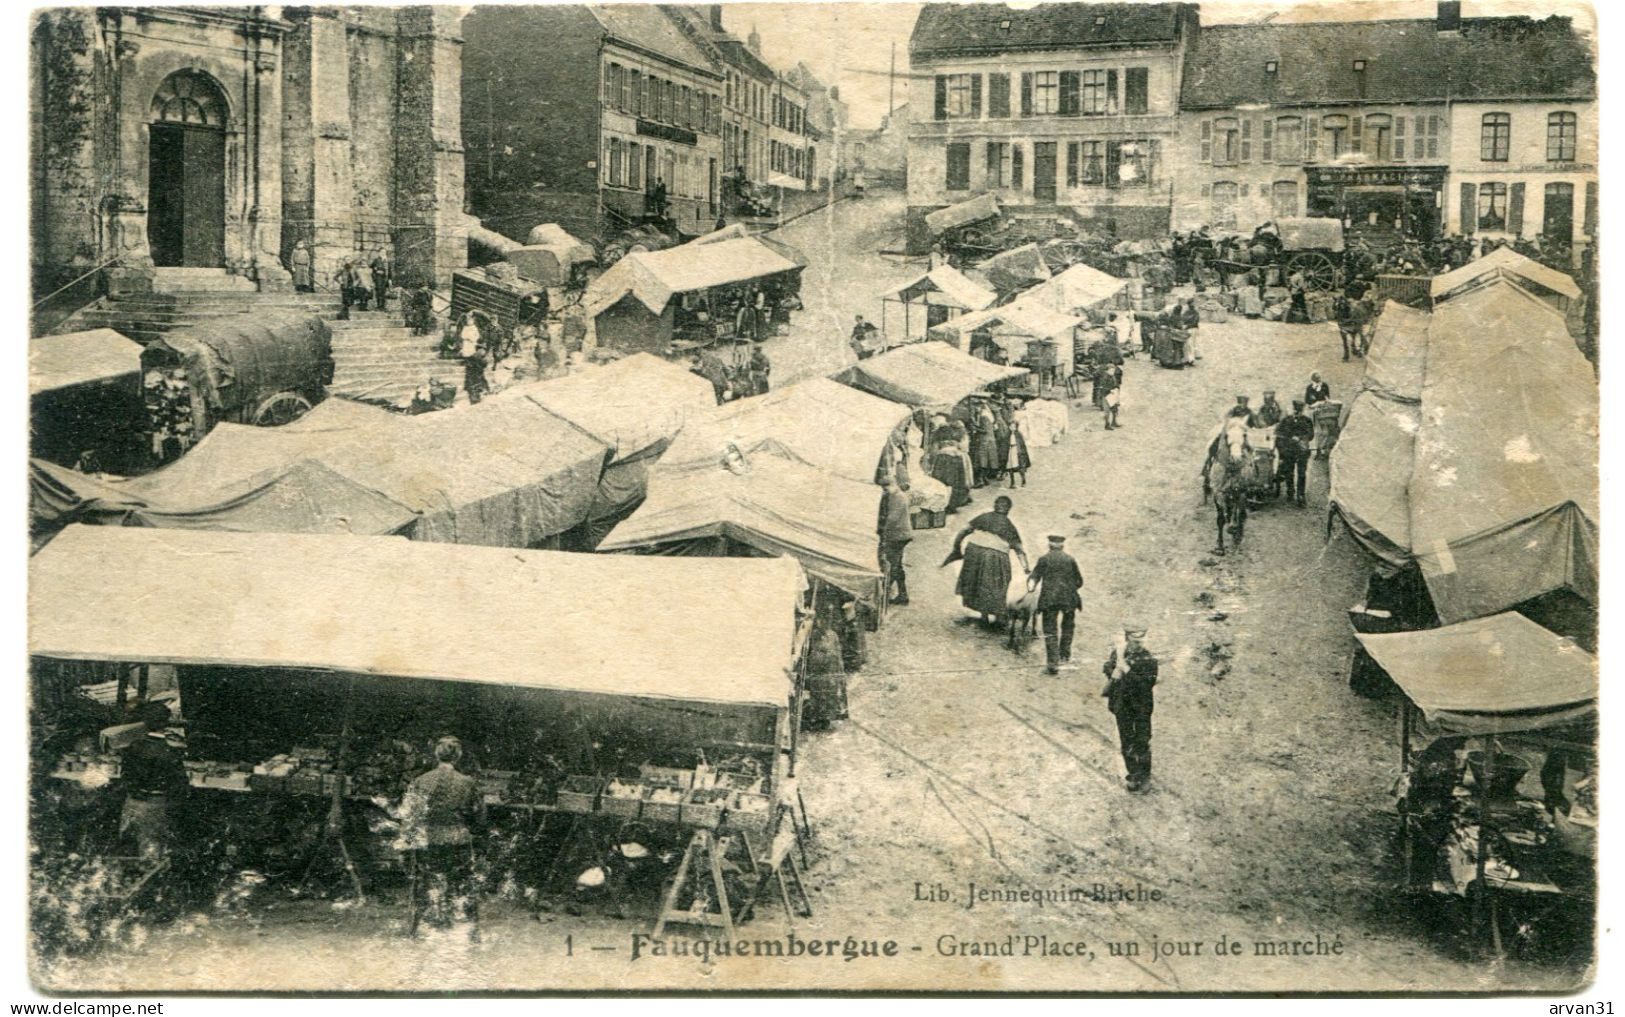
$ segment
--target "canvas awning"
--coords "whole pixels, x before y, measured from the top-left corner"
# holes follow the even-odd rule
[[[1435,629],[1401,633],[1356,635],[1366,650],[1431,721],[1456,734],[1478,734],[1536,730],[1573,723],[1595,713],[1598,688],[1595,658],[1574,644],[1512,611]]]
[[[783,189],[803,191],[808,189],[805,181],[779,172],[770,172],[766,182],[771,186]]]
[[[1128,282],[1085,264],[1080,263],[1071,266],[1030,290],[1024,297],[1042,302],[1054,311],[1069,314],[1097,307],[1113,299],[1126,288]]]
[[[925,223],[933,236],[942,234],[948,230],[995,217],[1000,214],[1000,206],[992,194],[983,194],[976,197],[934,211],[925,215]]]
[[[222,533],[72,526],[30,560],[29,642],[31,654],[59,659],[326,670],[654,699],[786,708],[791,694],[796,612],[805,582],[798,565],[789,559],[659,558],[572,554],[425,544],[387,537]]]
[[[1461,267],[1432,278],[1430,291],[1435,304],[1448,300],[1458,293],[1486,280],[1505,277],[1521,282],[1534,284],[1559,296],[1575,299],[1581,296],[1580,289],[1571,277],[1514,251],[1509,247],[1500,247],[1488,254]]]
[[[77,385],[128,379],[134,384],[141,371],[141,345],[112,329],[105,328],[31,339],[29,345],[29,391],[31,396]]]
[[[1389,300],[1384,305],[1376,321],[1366,359],[1363,387],[1381,397],[1415,404],[1420,402],[1423,380],[1423,369],[1428,346],[1428,330],[1431,317],[1427,311],[1415,309]]]
[[[747,545],[771,555],[787,555],[798,560],[808,573],[869,604],[877,600],[881,576],[876,558],[875,519],[881,491],[872,483],[843,478],[767,449],[746,457],[747,471],[735,475],[718,463],[675,467],[663,461],[651,474],[648,499],[598,546],[600,551],[672,548],[677,554],[689,551],[688,542],[719,537]]]
[[[660,314],[674,295],[796,271],[801,266],[754,238],[734,238],[715,243],[683,245],[661,251],[628,253],[589,285],[581,304],[592,317],[617,303],[630,293],[653,314]]]
[[[1289,252],[1312,250],[1323,250],[1335,253],[1344,251],[1344,238],[1343,225],[1340,219],[1321,217],[1285,217],[1273,221],[1284,249]]]
[[[1042,252],[1036,243],[1030,243],[995,255],[977,264],[977,268],[1001,295],[1051,278],[1051,273],[1042,256]]]
[[[834,380],[880,397],[911,406],[948,406],[989,385],[1027,375],[1027,368],[995,365],[962,352],[944,342],[928,341],[896,348],[853,364],[834,375]]]
[[[757,396],[734,401],[690,416],[686,425],[661,458],[662,468],[718,464],[731,444],[748,458],[763,450],[793,458],[848,480],[872,484],[879,459],[892,431],[909,416],[909,408],[826,379],[812,378]]]
[[[997,298],[996,293],[974,281],[952,266],[941,265],[883,293],[881,297],[910,301],[932,293],[938,294],[938,298],[929,302],[968,311],[976,311],[990,306]]]
[[[1427,317],[1418,407],[1384,396],[1375,385],[1358,397],[1333,456],[1333,506],[1344,515],[1363,544],[1394,567],[1413,559],[1420,567],[1440,618],[1448,624],[1495,613],[1555,590],[1566,589],[1594,604],[1597,594],[1597,388],[1589,363],[1580,355],[1556,310],[1503,278],[1454,298]],[[1383,388],[1407,389],[1415,371],[1393,369]]]
[[[710,382],[679,365],[647,353],[639,353],[599,366],[585,367],[567,376],[513,387],[491,398],[498,401],[523,397],[566,420],[615,450],[612,463],[634,458],[672,441],[690,416],[713,409],[717,403]]]

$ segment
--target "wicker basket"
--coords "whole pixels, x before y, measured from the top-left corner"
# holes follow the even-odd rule
[[[772,817],[772,801],[768,796],[747,792],[739,792],[733,796],[723,822],[724,829],[765,835]]]
[[[689,791],[682,804],[681,813],[681,822],[689,826],[714,829],[720,825],[726,805],[731,797],[731,793],[721,789],[698,789]]]
[[[599,810],[605,814],[631,819],[638,818],[642,810],[643,800],[649,788],[640,782],[621,780],[607,783],[599,799]],[[636,792],[633,794],[624,794],[611,793],[611,785],[618,785],[621,789]]]

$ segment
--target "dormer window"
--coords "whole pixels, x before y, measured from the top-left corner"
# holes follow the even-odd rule
[[[1355,72],[1359,73],[1363,73],[1366,69],[1367,62],[1361,58],[1353,61],[1352,67]]]
[[[1094,25],[1097,27],[1101,27],[1105,25],[1106,19],[1104,16],[1097,16],[1094,20]]]
[[[1000,30],[1007,32],[1011,29],[1011,22],[1008,18],[1000,22]]]
[[[1264,65],[1264,72],[1268,75],[1275,75],[1278,71],[1278,61],[1266,61]]]

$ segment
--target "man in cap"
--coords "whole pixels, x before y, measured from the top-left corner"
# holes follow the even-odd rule
[[[1226,418],[1240,417],[1244,418],[1250,418],[1253,412],[1249,406],[1250,400],[1249,395],[1239,394],[1236,397],[1236,404],[1227,411]]]
[[[1306,478],[1310,447],[1315,431],[1315,424],[1304,412],[1304,401],[1293,400],[1293,411],[1279,423],[1276,430],[1279,464],[1277,483],[1285,483],[1286,495],[1300,506],[1306,505]]]
[[[1261,406],[1249,416],[1249,427],[1260,428],[1275,427],[1284,416],[1283,410],[1276,400],[1274,390],[1265,389],[1263,393],[1263,400]]]
[[[1137,623],[1124,624],[1122,639],[1114,645],[1103,667],[1107,682],[1102,694],[1108,701],[1108,707],[1116,719],[1126,772],[1126,787],[1132,793],[1143,793],[1149,790],[1152,763],[1151,746],[1153,691],[1158,675],[1158,660],[1142,645],[1146,627]]]
[[[477,893],[474,880],[475,833],[484,831],[486,812],[484,796],[476,780],[456,769],[464,754],[460,740],[452,735],[439,738],[433,751],[438,765],[410,782],[401,804],[402,844],[414,852],[413,911],[410,924],[414,930],[422,910],[429,909],[448,925],[450,915],[460,911],[472,922],[478,922]]]
[[[1048,537],[1049,550],[1036,563],[1028,578],[1028,591],[1041,588],[1036,608],[1040,617],[1046,652],[1046,673],[1056,676],[1061,666],[1070,666],[1070,655],[1077,611],[1082,607],[1079,592],[1083,582],[1078,563],[1064,550],[1065,536],[1053,534]]]
[[[877,526],[880,561],[887,585],[886,592],[892,605],[907,605],[909,601],[904,564],[904,557],[908,543],[913,539],[908,499],[903,487],[894,476],[888,476],[883,483],[883,494],[880,505]]]

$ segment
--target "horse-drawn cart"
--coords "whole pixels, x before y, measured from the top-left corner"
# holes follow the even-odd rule
[[[1253,428],[1237,417],[1227,419],[1209,444],[1201,474],[1204,502],[1211,497],[1216,508],[1217,554],[1225,553],[1225,532],[1227,527],[1236,546],[1242,541],[1247,513],[1274,496],[1277,471],[1274,428]]]
[[[1338,219],[1299,217],[1275,219],[1258,227],[1249,241],[1238,236],[1226,239],[1217,245],[1214,262],[1224,276],[1276,269],[1282,284],[1294,276],[1302,278],[1304,289],[1310,291],[1335,289],[1340,280],[1345,247],[1342,222]]]

